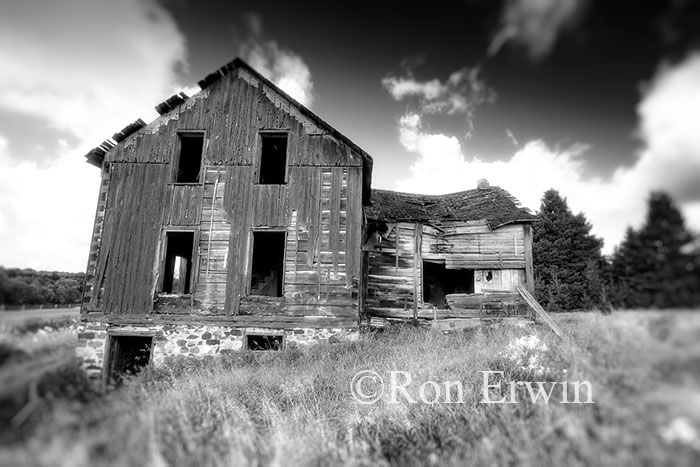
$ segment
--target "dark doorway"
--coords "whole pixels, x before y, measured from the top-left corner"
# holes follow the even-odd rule
[[[168,294],[189,294],[192,270],[192,257],[194,238],[194,232],[166,232],[166,252],[163,281],[161,292]]]
[[[443,309],[447,307],[446,295],[459,293],[466,294],[474,293],[474,270],[468,269],[446,269],[444,264],[423,261],[423,302],[433,304],[438,308]]]
[[[261,350],[280,350],[283,348],[284,336],[280,335],[247,335],[247,349],[256,351]]]
[[[260,295],[276,297],[281,297],[284,272],[285,232],[253,232],[253,252],[250,291],[250,295]]]
[[[110,336],[110,341],[108,371],[108,381],[110,384],[119,385],[125,376],[134,375],[150,363],[153,337],[149,336]]]

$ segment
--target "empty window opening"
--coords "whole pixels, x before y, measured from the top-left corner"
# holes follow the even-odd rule
[[[284,260],[285,236],[284,232],[254,232],[253,239],[253,249],[252,268],[250,290],[250,295],[260,295],[276,297],[282,296],[282,288],[284,269]]]
[[[285,180],[287,156],[287,133],[261,134],[261,152],[259,170],[259,184],[284,184]]]
[[[474,293],[474,270],[466,269],[446,269],[444,264],[435,263],[423,261],[423,302],[433,304],[438,308],[443,309],[447,307],[446,295],[459,293],[466,294]]]
[[[192,271],[192,254],[194,239],[194,232],[167,232],[166,237],[166,252],[163,281],[162,286],[162,292],[169,294],[189,294]]]
[[[125,376],[134,375],[136,374],[150,363],[153,337],[149,336],[110,336],[109,358],[108,369],[108,381],[110,384],[119,385]]]
[[[282,350],[284,339],[282,335],[247,335],[247,349],[256,351],[261,350]]]
[[[187,134],[179,134],[180,142],[180,152],[178,157],[177,168],[175,183],[198,183],[202,157],[204,135],[200,133],[189,133]]]

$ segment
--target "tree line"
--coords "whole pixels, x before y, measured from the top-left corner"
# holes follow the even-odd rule
[[[583,213],[574,214],[563,197],[555,190],[549,190],[544,195],[533,228],[533,252],[536,298],[549,311],[560,311],[623,308],[676,308],[700,305],[700,237],[688,229],[681,213],[667,192],[653,192],[648,196],[645,222],[637,230],[629,226],[621,244],[617,246],[611,256],[605,257],[601,252],[603,241],[591,234],[591,225]]]
[[[38,271],[31,269],[7,268],[0,266],[0,304],[5,305],[65,305],[79,303],[82,296],[85,277],[85,273],[73,273],[50,271]]]

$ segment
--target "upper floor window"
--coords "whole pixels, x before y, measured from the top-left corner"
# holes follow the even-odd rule
[[[288,133],[261,133],[261,150],[258,174],[258,182],[261,184],[282,184],[286,183],[287,148]]]
[[[178,133],[179,141],[179,152],[176,163],[177,167],[175,175],[175,183],[198,183],[199,181],[204,139],[204,133]]]

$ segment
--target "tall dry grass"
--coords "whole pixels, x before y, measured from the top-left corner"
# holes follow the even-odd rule
[[[700,449],[691,440],[668,435],[669,426],[682,417],[691,428],[700,426],[700,403],[698,398],[700,322],[694,332],[680,322],[659,314],[644,319],[640,316],[581,314],[557,318],[573,342],[564,344],[542,329],[502,327],[448,335],[407,327],[367,336],[358,342],[276,352],[246,352],[210,360],[182,359],[167,367],[150,369],[111,394],[87,401],[59,399],[32,420],[33,430],[19,443],[1,449],[0,459],[13,465],[548,465],[698,465]],[[350,382],[357,371],[370,369],[384,375],[393,370],[408,371],[416,382],[408,392],[417,399],[421,381],[461,381],[464,389],[464,404],[389,404],[386,399],[372,405],[357,404],[350,395]],[[507,380],[556,381],[591,381],[596,404],[535,404],[523,397],[518,404],[481,404],[483,370],[502,370]],[[537,334],[549,347],[540,357],[544,376],[522,369],[503,356],[504,349],[518,337]]]

